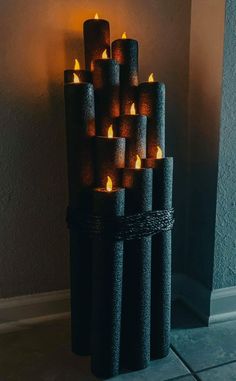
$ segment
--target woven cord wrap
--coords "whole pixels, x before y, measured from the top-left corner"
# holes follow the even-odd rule
[[[67,208],[67,224],[69,229],[77,229],[82,233],[92,236],[96,235],[105,236],[110,239],[117,240],[124,240],[141,239],[142,237],[151,236],[161,232],[171,230],[174,224],[174,209],[150,211],[127,216],[106,217],[84,214],[76,208]]]

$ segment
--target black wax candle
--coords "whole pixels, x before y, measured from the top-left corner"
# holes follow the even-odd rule
[[[106,236],[94,236],[93,241],[93,295],[92,318],[92,333],[91,337],[92,343],[92,371],[97,377],[106,378],[116,376],[119,372],[120,345],[121,310],[122,290],[123,256],[123,241],[114,241],[109,234]],[[93,191],[93,214],[107,217],[120,216],[124,215],[125,189],[115,189],[109,192],[104,189],[98,188]]]
[[[105,187],[107,180],[107,176],[110,176],[114,187],[120,186],[120,174],[121,176],[120,168],[124,168],[125,164],[125,138],[111,137],[112,138],[106,137],[97,136],[95,139],[95,156],[96,178],[96,183],[98,186]]]
[[[151,319],[151,358],[155,359],[164,357],[169,353],[170,341],[171,283],[171,231],[165,231],[153,236],[152,241],[152,296]],[[169,209],[172,208],[173,165],[173,158],[168,157],[160,159],[145,159],[145,166],[153,168],[153,210]]]
[[[144,238],[126,241],[124,249],[124,265],[123,288],[122,323],[121,348],[121,355],[122,367],[126,369],[135,370],[142,369],[148,366],[150,358],[150,324],[151,302],[151,237],[142,237]],[[123,171],[123,185],[126,189],[125,210],[126,215],[148,211],[152,210],[152,169],[133,169],[125,168]]]
[[[101,19],[93,18],[95,19],[90,19],[85,21],[83,26],[84,40],[85,61],[86,69],[89,70],[93,70],[93,65],[95,60],[102,58],[102,55],[105,49],[106,50],[109,58],[110,54],[110,33],[109,22],[105,20]]]
[[[138,42],[133,39],[121,38],[123,39],[118,39],[112,42],[112,56],[120,65],[120,106],[121,114],[128,114],[132,103],[137,103],[137,96],[138,74]]]
[[[151,82],[141,83],[138,88],[139,94],[139,100],[138,109],[140,114],[148,116],[147,135],[147,157],[155,158],[157,146],[161,148],[164,156],[165,152],[165,85],[162,83],[156,82]]]
[[[125,152],[126,167],[135,168],[136,156],[137,154],[141,159],[146,157],[146,137],[147,117],[143,115],[121,115],[120,117],[116,118],[114,122],[116,127],[118,136],[127,138],[126,141],[126,154]]]
[[[92,74],[91,72],[87,70],[81,70],[83,69],[76,70],[68,69],[64,71],[64,83],[67,83],[74,82],[74,74],[76,74],[79,79],[80,82],[85,82],[92,83]]]
[[[119,84],[120,72],[118,63],[114,60],[110,59],[100,59],[95,61],[94,65],[93,80],[95,92],[96,123],[96,128],[97,134],[103,136],[107,136],[107,131],[109,127],[112,123],[113,118],[119,116],[120,112],[119,93]]]
[[[95,125],[94,94],[93,85],[88,83],[71,83],[65,85],[65,103],[68,165],[69,199],[69,205],[72,210],[79,210],[79,213],[89,213],[91,202],[90,194],[87,188],[92,185],[94,181],[93,160],[93,137],[95,134]],[[79,235],[77,228],[70,228],[70,249],[71,271],[71,329],[72,349],[74,353],[81,355],[86,355],[90,353],[90,329],[91,307],[91,245],[90,241],[86,235]]]

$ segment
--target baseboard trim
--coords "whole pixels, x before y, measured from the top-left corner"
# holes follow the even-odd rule
[[[70,294],[69,290],[61,290],[59,291],[55,291],[31,295],[0,299],[0,332],[8,332],[13,330],[25,328],[34,324],[51,320],[61,319],[69,317],[70,309]]]
[[[209,289],[197,281],[184,274],[173,274],[172,290],[173,300],[180,299],[184,303],[207,325],[228,321],[236,320],[236,287],[229,287],[220,289],[212,290]]]

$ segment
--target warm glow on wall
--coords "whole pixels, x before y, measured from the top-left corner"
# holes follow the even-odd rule
[[[108,59],[107,50],[108,49],[105,49],[102,54],[102,59]]]
[[[112,181],[110,177],[111,176],[107,176],[106,190],[107,192],[111,192],[112,190]]]
[[[77,74],[73,73],[73,82],[75,83],[79,83],[80,82],[79,78]]]
[[[111,124],[108,129],[108,138],[113,138],[113,128]]]
[[[140,155],[136,155],[135,169],[140,169],[141,167],[141,160],[139,156]]]
[[[74,69],[75,70],[80,70],[80,64],[78,60],[76,59],[75,58]]]
[[[94,19],[97,19],[95,20],[99,19],[98,13],[96,13],[94,17]]]
[[[122,39],[127,39],[127,35],[125,31],[122,35]]]
[[[155,74],[151,73],[148,78],[148,82],[154,82],[154,75]]]
[[[161,159],[163,156],[162,149],[158,146],[157,145],[156,159]]]
[[[130,114],[133,115],[137,114],[136,113],[135,103],[132,103],[130,110]]]

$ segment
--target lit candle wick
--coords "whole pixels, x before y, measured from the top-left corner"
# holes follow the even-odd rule
[[[110,177],[111,176],[107,176],[106,190],[107,192],[111,192],[112,190],[112,181]]]
[[[135,169],[140,169],[141,167],[141,160],[139,156],[140,155],[136,155]]]

